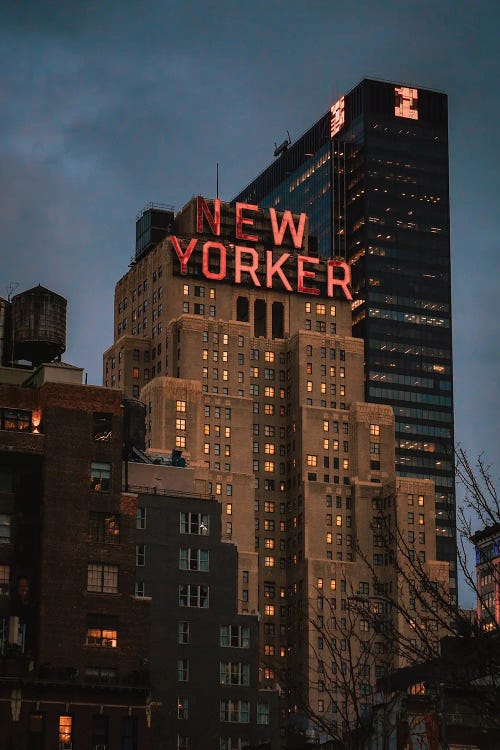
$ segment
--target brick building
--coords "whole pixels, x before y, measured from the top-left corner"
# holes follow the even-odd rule
[[[200,198],[191,200],[171,221],[172,235],[138,252],[136,261],[116,285],[114,315],[115,342],[104,354],[104,384],[141,398],[147,406],[146,430],[147,444],[156,454],[181,449],[202,493],[213,494],[221,505],[223,533],[237,544],[239,612],[260,612],[261,686],[293,680],[317,714],[333,715],[337,705],[321,694],[323,660],[313,622],[327,597],[342,612],[352,594],[374,595],[371,573],[355,549],[357,539],[372,562],[383,571],[388,564],[377,549],[373,525],[379,509],[373,498],[386,486],[394,504],[394,512],[415,553],[434,579],[448,574],[447,563],[436,563],[434,488],[427,479],[400,478],[396,486],[394,471],[394,416],[389,406],[364,403],[363,341],[352,337],[349,270],[345,264],[317,258],[313,242],[308,242],[306,217],[261,210],[245,204],[230,205]],[[290,693],[282,717],[282,728],[293,727],[298,706]],[[386,567],[386,590],[396,595],[398,583]],[[387,667],[387,659],[381,658],[366,681],[374,683],[376,666]]]
[[[272,750],[279,748],[279,724],[278,695],[275,689],[259,690],[258,615],[238,612],[237,592],[238,574],[238,551],[221,527],[221,506],[213,497],[204,494],[192,468],[160,465],[156,456],[152,456],[149,463],[129,463],[129,491],[137,495],[137,569],[136,592],[138,596],[151,597],[151,680],[155,698],[163,706],[155,715],[152,728],[152,740],[154,748],[213,748],[227,750],[238,748],[265,748]]]
[[[141,750],[149,746],[150,693],[147,670],[150,602],[135,597],[135,545],[136,497],[122,493],[123,406],[120,392],[82,384],[82,369],[55,362],[35,368],[0,368],[0,727],[0,748],[22,750],[85,748]]]

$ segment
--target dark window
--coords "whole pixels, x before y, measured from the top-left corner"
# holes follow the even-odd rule
[[[236,317],[238,321],[249,322],[249,302],[248,298],[244,297],[238,297],[236,304]]]
[[[267,309],[266,302],[260,299],[256,299],[254,303],[254,337],[266,337],[266,319]]]
[[[127,716],[123,718],[122,731],[122,739],[121,750],[137,750],[137,721],[135,716]]]
[[[284,337],[284,308],[283,303],[279,302],[273,302],[272,307],[272,339],[280,338],[280,339]]]
[[[92,747],[107,747],[109,740],[108,716],[98,714],[93,716],[92,727]]]
[[[95,512],[91,512],[89,518],[89,536],[91,541],[109,544],[116,544],[120,542],[120,527],[119,516]]]

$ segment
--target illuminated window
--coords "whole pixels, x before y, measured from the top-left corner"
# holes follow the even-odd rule
[[[274,398],[275,394],[275,388],[272,386],[266,386],[264,390],[264,395],[269,398]]]
[[[414,88],[404,87],[395,87],[395,108],[394,112],[395,116],[418,120],[418,90]]]
[[[337,527],[341,527],[342,525],[342,516],[340,515],[336,515],[336,525]]]
[[[309,466],[316,467],[317,465],[317,456],[313,454],[308,454],[307,457],[307,465]]]
[[[89,563],[87,567],[87,590],[100,593],[118,593],[118,566],[114,565],[109,565],[101,563]]]
[[[265,501],[264,504],[264,511],[270,513],[274,513],[275,511],[275,505],[273,501]]]
[[[275,545],[275,540],[272,538],[266,538],[265,541],[265,548],[270,549],[274,549]]]
[[[222,493],[222,483],[218,482],[216,482],[215,489],[215,494],[217,495],[221,495]]]
[[[186,446],[186,436],[182,435],[176,435],[175,440],[175,444],[176,448],[185,448]]]
[[[307,392],[312,392],[313,390],[313,381],[308,380],[306,384],[306,388]]]
[[[186,401],[182,400],[177,400],[176,403],[176,411],[181,412],[186,412]]]
[[[275,463],[272,461],[265,461],[264,464],[264,471],[268,473],[271,473],[275,471]]]
[[[271,362],[271,363],[275,361],[275,356],[274,352],[270,351],[266,351],[264,354],[264,358],[266,362]]]
[[[326,437],[323,441],[323,446],[324,450],[328,450],[329,448],[329,439],[327,438]]]
[[[424,506],[424,497],[423,495],[419,495],[418,498],[418,505],[420,506]]]
[[[311,304],[310,302],[306,302],[305,305],[305,311],[306,313],[310,313],[311,311]]]
[[[264,651],[266,656],[271,656],[275,654],[275,650],[274,645],[270,644],[265,644]]]
[[[91,490],[96,491],[110,491],[111,487],[111,464],[107,463],[92,462],[91,465],[91,478],[90,482]]]
[[[264,559],[264,563],[265,567],[275,568],[275,558],[272,556],[266,556]]]
[[[184,295],[188,295],[189,293],[189,286],[188,284],[184,284],[183,287],[183,293]]]
[[[59,718],[59,730],[58,734],[59,738],[59,747],[62,748],[67,747],[71,747],[73,735],[72,730],[72,724],[73,720],[72,716],[66,715],[60,715]]]
[[[111,618],[99,615],[91,615],[88,619],[88,623],[86,637],[86,645],[104,648],[117,648],[117,630],[111,623]],[[106,619],[110,621],[106,623]]]
[[[267,616],[274,616],[275,614],[275,606],[271,604],[267,604],[265,605],[264,614]]]
[[[272,443],[265,443],[264,446],[264,452],[267,454],[275,454],[275,445]]]
[[[325,315],[326,313],[326,308],[325,304],[319,303],[317,303],[316,306],[316,314],[321,315]]]
[[[327,532],[326,537],[326,543],[330,545],[332,544],[332,542],[333,536],[331,532]]]
[[[265,404],[264,407],[264,413],[267,415],[274,415],[275,408],[273,404]]]
[[[377,424],[370,424],[370,435],[373,436],[380,436],[380,426]]]
[[[344,470],[348,470],[349,468],[349,460],[347,459],[343,459],[342,465],[343,463],[343,468]]]
[[[330,315],[331,317],[335,317],[336,315],[336,307],[335,305],[331,305],[330,308]]]

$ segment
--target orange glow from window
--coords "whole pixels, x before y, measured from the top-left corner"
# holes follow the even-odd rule
[[[331,110],[331,138],[333,138],[340,130],[343,126],[345,121],[345,106],[344,108],[345,101],[343,96],[339,99],[332,105]]]
[[[418,120],[418,90],[413,88],[405,87],[395,87],[395,116]]]
[[[37,410],[32,412],[32,420],[33,432],[35,433],[39,433],[39,428],[38,430],[41,420],[41,412]]]

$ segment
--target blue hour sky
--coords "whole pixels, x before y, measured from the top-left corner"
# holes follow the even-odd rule
[[[0,295],[5,297],[8,282],[18,282],[20,291],[40,282],[69,299],[69,327],[66,360],[87,368],[90,382],[101,383],[101,352],[112,343],[112,304],[114,284],[126,268],[134,251],[135,215],[149,200],[181,206],[194,194],[215,195],[215,162],[220,162],[220,197],[229,199],[273,159],[274,141],[281,142],[289,129],[293,141],[327,110],[335,98],[351,89],[362,77],[374,77],[442,90],[449,94],[456,438],[474,455],[483,451],[496,468],[500,467],[498,443],[498,185],[500,109],[498,91],[500,5],[486,0],[365,0],[239,1],[145,0],[141,4],[127,0],[5,0],[0,31],[0,232],[1,262]]]

